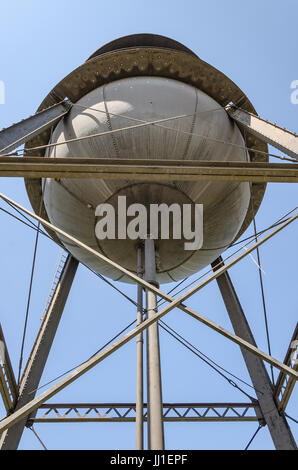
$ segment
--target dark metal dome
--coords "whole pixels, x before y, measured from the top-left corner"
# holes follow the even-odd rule
[[[118,50],[131,48],[146,47],[163,48],[175,50],[185,52],[197,57],[199,57],[191,51],[191,50],[182,44],[177,41],[167,37],[155,34],[143,33],[135,34],[122,37],[112,41],[106,44],[93,53],[87,60],[93,59],[93,58],[106,53],[111,52]]]

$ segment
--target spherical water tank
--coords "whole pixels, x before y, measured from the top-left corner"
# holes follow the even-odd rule
[[[157,47],[161,39],[152,35],[154,44],[149,48],[152,37],[141,38],[142,48],[138,42],[140,38],[133,37],[132,49],[126,48],[127,39],[118,41],[119,50],[115,51],[112,43],[96,53],[82,66],[63,80],[42,104],[41,109],[62,98],[70,98],[74,105],[68,115],[61,120],[53,131],[50,138],[45,135],[39,140],[32,141],[26,148],[42,143],[62,143],[67,140],[99,134],[103,135],[51,147],[46,150],[45,157],[65,157],[129,159],[170,160],[233,161],[250,161],[250,156],[245,148],[247,143],[235,122],[230,119],[222,104],[229,101],[229,96],[242,97],[235,85],[219,72],[202,62],[189,50],[175,43],[172,50]],[[151,204],[203,204],[203,246],[198,250],[185,250],[185,239],[156,239],[157,261],[157,281],[161,283],[176,281],[198,271],[216,259],[235,239],[251,219],[251,186],[246,182],[217,181],[177,182],[86,179],[46,179],[43,194],[43,215],[52,223],[132,272],[136,272],[136,251],[139,241],[128,239],[100,240],[96,237],[95,228],[98,219],[95,214],[96,207],[102,203],[110,203],[117,210],[118,196],[126,196],[127,204],[139,203],[147,207]],[[129,282],[128,278],[58,234],[54,234],[75,257],[93,270],[115,280]],[[26,184],[31,201],[37,208],[42,185],[28,180]],[[140,123],[176,117],[182,116],[159,124],[135,127]],[[255,209],[260,201],[260,196],[255,202]],[[261,198],[265,188],[261,185]],[[172,43],[168,38],[166,48]],[[125,128],[118,132],[109,132]],[[257,149],[258,142],[253,141]]]
[[[67,116],[57,126],[52,136],[51,143],[60,143],[66,140],[133,126],[137,123],[182,115],[186,117],[164,123],[162,127],[153,125],[125,130],[89,139],[51,147],[47,155],[51,157],[111,158],[150,159],[236,161],[245,161],[249,159],[242,136],[237,126],[214,100],[201,91],[189,85],[170,79],[155,77],[132,77],[113,82],[93,90],[78,101]],[[249,183],[200,181],[196,182],[159,183],[92,179],[65,179],[58,180],[48,179],[44,191],[45,207],[51,222],[133,272],[136,268],[136,247],[138,242],[133,240],[98,240],[95,234],[95,209],[100,203],[108,202],[114,205],[117,213],[117,197],[124,194],[127,198],[127,205],[137,202],[147,206],[152,203],[203,204],[203,245],[201,249],[191,251],[183,249],[185,240],[157,240],[156,245],[159,260],[158,267],[158,281],[163,282],[178,280],[199,270],[214,260],[222,251],[222,247],[230,244],[241,227],[248,208],[250,197]],[[119,279],[119,273],[62,238],[64,244],[74,256],[94,270],[115,279]]]

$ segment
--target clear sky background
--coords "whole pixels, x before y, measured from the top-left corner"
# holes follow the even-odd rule
[[[171,37],[193,50],[198,56],[230,77],[247,95],[261,116],[297,133],[298,106],[291,103],[291,82],[298,79],[297,56],[298,31],[297,26],[298,5],[296,0],[251,0],[245,3],[235,0],[135,1],[55,0],[47,1],[11,0],[1,1],[0,56],[0,79],[5,83],[6,101],[0,107],[0,128],[6,127],[34,113],[43,99],[58,82],[101,46],[115,38],[134,33],[155,33]],[[42,385],[86,359],[136,317],[133,306],[84,267],[80,265],[41,381]],[[297,221],[283,231],[261,248],[261,255],[273,357],[283,361],[297,320]],[[0,277],[1,294],[0,309],[1,320],[16,375],[18,367],[34,244],[35,232],[1,212]],[[161,330],[161,348],[163,383],[163,398],[165,402],[246,402],[247,398],[167,334]],[[52,402],[135,402],[136,345],[135,339],[53,398]],[[135,449],[135,427],[133,423],[94,423],[90,424],[39,424],[35,427],[48,449]],[[244,449],[259,424],[254,423],[165,423],[166,449]],[[176,310],[165,316],[164,320],[215,361],[244,380],[250,381],[238,347],[180,311]],[[40,319],[50,288],[60,248],[44,237],[40,238],[25,347],[25,360],[29,353],[40,324]],[[267,352],[265,329],[257,267],[248,257],[229,271],[259,347]],[[258,229],[263,229],[297,206],[297,185],[272,183],[267,186],[264,200],[256,219]],[[188,301],[188,305],[227,329],[232,330],[215,281]],[[1,191],[30,209],[22,178],[0,180]],[[274,449],[267,427],[262,428],[251,445],[250,449]],[[31,431],[26,429],[21,442],[20,449],[41,449],[40,444]],[[286,412],[297,419],[297,386]],[[118,284],[126,293],[135,298],[136,287]],[[298,441],[297,423],[289,421],[293,433]],[[244,235],[250,236],[254,231],[251,225]],[[251,395],[255,392],[244,385],[245,391]],[[0,410],[3,417],[4,409],[1,402]]]

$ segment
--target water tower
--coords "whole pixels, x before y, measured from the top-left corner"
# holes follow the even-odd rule
[[[238,260],[224,264],[219,256],[243,234],[252,221],[261,203],[267,182],[297,179],[297,163],[269,164],[267,143],[274,145],[294,160],[297,156],[297,136],[260,119],[247,97],[229,78],[202,60],[180,43],[162,36],[147,34],[137,34],[115,40],[96,51],[88,60],[62,80],[46,97],[34,116],[0,133],[1,163],[6,175],[24,175],[29,199],[39,221],[53,240],[69,254],[50,298],[42,327],[18,388],[8,403],[9,416],[2,422],[2,449],[16,448],[25,425],[34,422],[36,411],[45,401],[106,356],[95,356],[90,363],[49,389],[44,396],[33,399],[27,392],[37,387],[78,263],[83,263],[93,271],[114,281],[138,283],[138,326],[105,354],[111,353],[131,338],[137,335],[137,396],[136,403],[137,449],[143,449],[143,330],[147,331],[148,441],[150,449],[164,449],[164,421],[159,350],[158,319],[174,307],[178,307],[240,345],[258,398],[256,418],[268,427],[276,448],[289,449],[296,446],[262,360],[280,369],[281,381],[288,375],[293,383],[297,378],[297,371],[265,354],[257,348],[226,269]],[[198,285],[177,300],[161,291],[160,284],[178,281],[199,271],[211,263],[215,272],[206,283],[216,277],[236,334],[230,333],[188,308],[183,302],[204,284]],[[184,249],[190,238],[180,231],[181,236],[174,236],[177,219],[187,205],[192,215],[199,205],[202,209],[201,227],[202,243],[199,248]],[[96,227],[102,216],[96,209],[108,204],[114,215],[114,237],[99,238],[96,234]],[[150,217],[151,207],[168,209],[169,237],[162,236],[160,229],[152,236]],[[137,212],[126,212],[137,205],[146,209],[146,223],[138,224],[135,237],[127,237],[128,226]],[[157,312],[157,295],[169,302],[167,307]],[[12,157],[12,151],[24,143],[24,157]],[[12,370],[6,360],[10,389],[15,388]],[[165,212],[159,211],[157,219],[161,227],[165,219]],[[261,244],[263,240],[240,255],[240,259]],[[146,305],[143,309],[143,289],[146,293]]]

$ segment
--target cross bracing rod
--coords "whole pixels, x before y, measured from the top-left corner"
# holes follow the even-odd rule
[[[297,380],[298,373],[274,358],[260,350],[248,342],[237,336],[183,304],[184,301],[246,256],[258,246],[262,244],[289,224],[298,218],[298,214],[293,216],[242,253],[202,281],[177,299],[171,297],[116,263],[112,261],[65,232],[24,208],[6,196],[0,194],[1,198],[10,202],[17,207],[46,226],[59,233],[76,244],[108,264],[113,266],[139,284],[150,290],[171,303],[150,318],[146,320],[105,349],[95,354],[64,378],[27,404],[9,416],[2,420],[0,424],[0,431],[4,431],[39,407],[43,403],[96,365],[151,325],[160,319],[168,312],[177,307],[234,342],[244,348],[293,377]]]
[[[0,392],[2,396],[3,402],[7,412],[10,412],[13,408],[16,402],[17,398],[17,386],[7,347],[1,324],[0,325]]]
[[[275,398],[278,403],[278,409],[283,411],[285,410],[289,400],[294,388],[296,381],[281,372],[280,371],[275,388],[274,394]],[[292,366],[294,370],[298,371],[298,357],[297,353],[298,347],[298,322],[293,334],[291,341],[284,360],[284,363]]]
[[[60,102],[47,109],[42,111],[7,128],[0,131],[0,154],[4,154],[10,152],[16,148],[30,140],[37,135],[56,124],[61,117],[67,114],[72,105],[67,102]]]
[[[229,105],[225,108],[231,118],[232,118],[242,127],[268,144],[269,144],[280,150],[290,156],[296,159],[298,158],[298,135],[291,132],[263,119],[240,108],[238,108],[234,105]]]
[[[238,336],[231,333],[192,309],[182,303],[194,294],[233,266],[288,225],[298,218],[298,214],[294,215],[281,224],[276,228],[259,240],[236,257],[210,275],[178,298],[175,299],[154,286],[105,256],[86,245],[79,240],[42,218],[38,216],[6,196],[0,192],[0,198],[4,199],[12,204],[28,215],[39,221],[45,226],[56,232],[102,261],[115,268],[138,284],[149,290],[171,303],[163,309],[159,311],[157,315],[147,320],[141,325],[132,330],[132,336],[126,342],[139,333],[144,330],[171,310],[177,307],[234,342],[260,357],[268,363],[281,370],[298,380],[298,373],[289,367],[260,350]]]
[[[245,181],[262,183],[269,182],[298,182],[298,163],[238,162],[226,162],[185,160],[168,160],[162,159],[158,160],[138,159],[79,158],[18,157],[0,157],[0,177],[61,178],[90,178],[145,181],[199,181],[203,180],[222,181],[232,181],[241,182]]]
[[[36,415],[33,419],[29,418],[28,423],[60,423],[99,422],[134,422],[136,419],[136,404],[132,403],[68,403],[61,404],[52,403],[41,405]],[[178,421],[182,422],[203,421],[257,421],[258,419],[256,412],[259,408],[258,403],[163,403],[163,421]],[[147,421],[147,405],[145,402],[143,417],[144,421]]]

